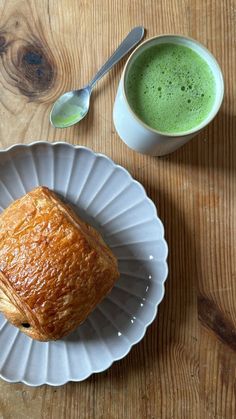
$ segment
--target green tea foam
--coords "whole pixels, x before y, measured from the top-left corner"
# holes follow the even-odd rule
[[[141,120],[149,126],[159,131],[172,134],[188,131],[198,126],[206,119],[214,105],[216,94],[216,83],[211,69],[205,60],[190,48],[176,44],[166,43],[157,46],[153,46],[141,53],[132,63],[128,71],[126,79],[125,88],[128,102],[133,110]]]

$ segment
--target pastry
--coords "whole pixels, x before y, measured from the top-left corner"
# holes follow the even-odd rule
[[[56,340],[61,338],[69,333],[85,320],[88,315],[110,290],[119,275],[116,258],[95,229],[81,220],[70,207],[66,205],[51,191],[45,187],[38,187],[13,203],[0,215],[0,310],[11,323],[32,338],[42,341]]]

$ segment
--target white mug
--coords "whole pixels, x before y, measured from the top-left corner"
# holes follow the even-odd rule
[[[198,133],[215,117],[221,105],[224,94],[224,83],[222,73],[218,63],[212,54],[200,43],[190,38],[178,35],[163,35],[149,39],[138,46],[130,56],[124,68],[118,88],[113,111],[113,119],[116,130],[121,139],[131,148],[136,151],[142,153],[156,156],[160,156],[168,154],[176,150],[187,142]],[[163,43],[173,43],[183,45],[189,47],[196,52],[207,62],[211,69],[215,78],[216,88],[216,92],[215,101],[210,112],[202,123],[190,130],[179,134],[169,134],[163,133],[152,128],[145,124],[133,111],[128,102],[125,90],[125,83],[127,72],[130,67],[139,54],[154,45],[158,45]]]

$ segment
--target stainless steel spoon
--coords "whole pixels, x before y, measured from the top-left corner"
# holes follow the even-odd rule
[[[50,114],[50,121],[55,128],[65,128],[74,125],[83,119],[87,114],[89,109],[91,93],[96,83],[141,40],[144,35],[144,28],[140,26],[141,27],[135,27],[127,36],[113,54],[101,68],[87,86],[81,89],[68,92],[62,95],[54,104]]]

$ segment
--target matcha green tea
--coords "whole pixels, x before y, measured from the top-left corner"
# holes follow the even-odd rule
[[[135,60],[130,67],[127,74],[125,88],[128,101],[133,110],[141,120],[149,126],[159,131],[172,134],[187,131],[196,127],[205,120],[212,108],[215,100],[216,90],[215,80],[212,71],[206,61],[190,48],[181,45],[167,43],[153,46],[142,52]]]

